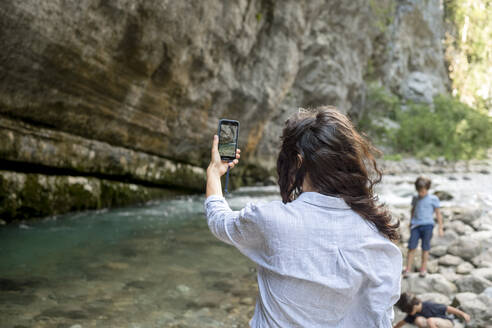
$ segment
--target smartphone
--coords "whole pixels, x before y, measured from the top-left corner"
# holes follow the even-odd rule
[[[220,119],[219,122],[218,132],[219,140],[219,152],[222,160],[226,161],[230,160],[231,161],[236,158],[236,154],[238,138],[239,130],[239,122],[235,120],[224,119]]]

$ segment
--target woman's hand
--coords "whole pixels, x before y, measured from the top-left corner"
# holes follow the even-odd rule
[[[237,149],[236,154],[236,158],[231,162],[222,161],[218,149],[218,136],[214,135],[211,153],[211,161],[207,169],[207,174],[206,197],[214,195],[222,196],[222,188],[221,184],[220,177],[226,173],[228,167],[232,168],[237,165],[240,157],[240,149]]]
[[[211,175],[218,175],[219,177],[223,175],[227,172],[227,167],[233,168],[234,166],[238,164],[241,150],[237,148],[236,155],[236,159],[230,162],[222,161],[220,155],[218,148],[218,136],[214,135],[212,147],[211,152],[211,161],[207,169],[207,178]]]

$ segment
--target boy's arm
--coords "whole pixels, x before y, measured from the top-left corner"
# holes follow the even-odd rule
[[[470,320],[470,316],[466,313],[456,308],[451,306],[447,306],[446,310],[448,313],[460,316],[467,322],[471,321]]]
[[[403,320],[400,320],[393,328],[398,328],[402,327],[407,323]]]
[[[444,234],[443,225],[443,221],[442,216],[440,210],[440,208],[435,208],[435,212],[438,220],[439,231],[439,235],[441,238]]]
[[[409,227],[411,227],[411,222],[414,215],[415,208],[416,207],[412,206],[411,211],[410,219],[409,223]]]

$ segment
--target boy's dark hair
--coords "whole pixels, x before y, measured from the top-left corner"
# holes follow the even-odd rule
[[[413,306],[417,305],[421,303],[421,300],[413,295],[408,293],[402,293],[400,297],[400,298],[396,304],[397,309],[398,308],[402,311],[406,313],[411,313],[413,310]]]
[[[420,189],[425,189],[429,190],[431,185],[431,180],[427,178],[421,176],[420,178],[419,176],[415,182],[415,187],[417,191],[422,190]]]

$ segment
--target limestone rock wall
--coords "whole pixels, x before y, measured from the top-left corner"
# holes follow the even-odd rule
[[[13,1],[5,0],[0,3],[0,123],[0,163],[11,171],[17,162],[76,174],[108,177],[174,188],[203,189],[203,173],[209,159],[209,146],[219,118],[231,118],[241,121],[240,141],[245,169],[236,171],[246,176],[253,171],[266,172],[274,167],[279,134],[285,118],[299,106],[336,105],[342,110],[356,115],[364,108],[365,76],[371,63],[376,78],[396,92],[413,99],[422,100],[429,98],[429,82],[435,92],[445,90],[447,80],[440,40],[442,32],[442,8],[434,1],[303,1],[245,0],[232,1],[92,0]]]

